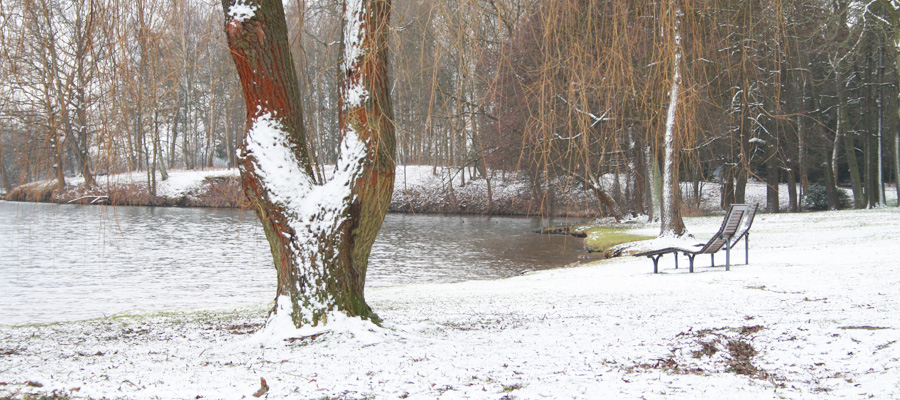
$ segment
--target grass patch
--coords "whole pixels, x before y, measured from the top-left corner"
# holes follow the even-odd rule
[[[731,357],[728,362],[729,370],[737,374],[752,376],[758,375],[760,371],[752,362],[752,358],[757,355],[757,352],[749,342],[740,339],[730,340],[727,344],[727,349]]]
[[[839,327],[839,329],[846,330],[868,330],[872,331],[877,330],[883,330],[892,329],[887,327],[873,326],[842,326],[844,327]]]
[[[637,241],[653,239],[653,236],[647,236],[628,233],[624,230],[619,228],[599,227],[594,227],[586,230],[586,237],[584,241],[585,249],[591,252],[606,252],[613,247],[622,244]]]
[[[699,350],[692,351],[692,357],[696,359],[700,359],[702,357],[706,357],[710,358],[718,352],[717,343],[718,345],[718,339],[715,339],[711,341],[698,341],[701,347]]]
[[[47,393],[22,393],[0,394],[0,400],[70,400],[74,399],[66,393],[61,391],[54,391]],[[31,385],[25,385],[32,387]]]
[[[23,349],[19,348],[8,348],[0,347],[0,356],[5,356],[20,355]]]
[[[506,393],[521,389],[523,385],[519,383],[513,383],[515,384],[507,385],[502,385],[502,391]]]

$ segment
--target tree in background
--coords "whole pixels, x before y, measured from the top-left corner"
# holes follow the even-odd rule
[[[877,11],[872,10],[871,5],[877,2],[867,3],[866,12],[866,17],[871,17],[882,22],[887,26],[893,29],[892,46],[891,46],[896,63],[900,66],[900,0],[879,0],[877,3],[881,5],[883,9],[881,13]],[[900,193],[900,131],[895,131],[893,147],[894,159],[893,166],[897,193]],[[878,105],[880,110],[884,101],[883,97],[879,97]],[[878,72],[883,75],[883,63]],[[898,68],[898,77],[900,79],[900,68]],[[898,201],[896,206],[900,207],[900,201]],[[898,108],[897,114],[900,115],[900,108]],[[882,129],[881,124],[878,129]]]
[[[544,214],[560,212],[559,194],[580,187],[595,195],[598,214],[617,217],[643,215],[658,222],[661,215],[667,110],[676,104],[671,182],[680,182],[671,197],[685,196],[676,208],[699,209],[704,185],[721,186],[721,206],[748,201],[748,186],[763,181],[767,186],[766,209],[795,211],[809,183],[824,184],[833,208],[839,208],[838,191],[853,188],[856,206],[879,207],[885,184],[900,175],[898,125],[898,98],[896,27],[896,0],[724,0],[636,2],[621,0],[420,0],[395,6],[388,55],[396,81],[390,92],[397,106],[398,162],[432,166],[452,204],[454,191],[473,180],[485,179],[490,192],[492,176],[513,174],[531,181],[532,194]],[[245,122],[240,88],[219,23],[221,2],[93,0],[6,0],[0,3],[0,67],[5,78],[0,84],[0,152],[8,186],[53,179],[55,191],[71,178],[139,171],[146,178],[151,199],[155,181],[164,180],[166,170],[233,166]],[[340,136],[338,86],[342,5],[336,0],[285,3],[289,42],[303,102],[311,163],[335,163]],[[681,7],[682,61],[679,104],[669,102],[673,79],[672,5]]]
[[[239,163],[244,192],[261,221],[270,246],[278,276],[276,303],[269,321],[270,327],[285,324],[296,327],[327,323],[331,311],[378,320],[364,299],[364,286],[369,252],[385,215],[393,188],[395,140],[387,74],[387,37],[390,14],[390,0],[347,0],[344,5],[342,38],[343,56],[340,66],[339,119],[341,134],[340,150],[333,175],[328,182],[318,180],[310,157],[309,138],[304,126],[300,93],[289,46],[283,6],[280,1],[223,0],[226,34],[244,94],[247,116],[246,134],[241,145]]]

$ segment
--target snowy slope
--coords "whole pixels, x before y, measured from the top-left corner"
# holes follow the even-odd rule
[[[899,398],[900,390],[900,324],[895,312],[900,306],[900,244],[900,209],[880,209],[798,214],[758,214],[751,237],[750,265],[734,265],[731,272],[705,266],[708,259],[698,259],[698,273],[674,269],[671,257],[661,259],[661,274],[653,275],[649,259],[628,257],[578,267],[541,272],[504,280],[378,288],[367,291],[369,302],[386,322],[382,328],[354,319],[340,321],[325,332],[311,328],[303,332],[322,335],[285,344],[260,342],[252,333],[265,318],[265,307],[231,312],[125,317],[27,327],[0,327],[0,383],[0,395],[58,390],[76,396],[146,399],[207,398],[249,398],[260,386],[261,376],[269,383],[267,398],[311,399],[336,398],[498,399],[504,396],[520,399],[564,398],[789,399]],[[721,217],[687,218],[688,229],[703,240],[717,229]],[[40,388],[25,385],[29,381],[44,385]]]

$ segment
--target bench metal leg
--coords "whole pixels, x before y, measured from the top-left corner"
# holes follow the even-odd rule
[[[658,273],[658,261],[660,257],[664,254],[659,254],[657,255],[648,255],[647,257],[651,259],[652,259],[654,266],[654,273]]]
[[[677,269],[679,268],[678,261],[678,257],[677,252],[674,253],[675,263],[675,269]]]
[[[715,266],[714,257],[714,253],[712,253],[710,254],[711,258],[711,267],[714,267]]]
[[[749,265],[749,232],[744,236],[745,240],[745,264]]]
[[[688,256],[690,263],[689,268],[689,272],[692,273],[694,272],[694,259],[696,255],[697,254],[693,254],[685,253],[686,256]]]
[[[730,271],[730,249],[731,247],[730,238],[726,238],[726,271]]]

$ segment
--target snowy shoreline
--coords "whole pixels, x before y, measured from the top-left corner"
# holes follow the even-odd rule
[[[77,398],[249,398],[266,378],[269,398],[570,398],[792,399],[895,398],[900,396],[900,347],[896,311],[900,305],[900,248],[897,244],[900,209],[889,208],[815,213],[758,215],[750,239],[750,265],[734,265],[729,273],[698,258],[697,274],[674,268],[671,256],[660,261],[661,274],[652,274],[652,263],[645,258],[623,257],[578,267],[540,272],[503,280],[402,286],[369,289],[367,300],[386,322],[381,328],[360,321],[335,327],[331,333],[291,343],[261,346],[251,339],[266,317],[264,299],[253,309],[119,317],[33,326],[0,326],[0,397],[26,398],[26,393],[55,393]],[[696,237],[704,239],[717,229],[721,217],[686,218],[686,225]],[[648,225],[633,232],[652,233],[657,227]],[[739,244],[735,263],[743,262],[743,247]]]
[[[389,211],[399,213],[541,216],[541,207],[551,207],[550,217],[592,218],[599,216],[597,200],[592,193],[579,186],[560,181],[551,188],[549,199],[543,199],[541,194],[534,192],[528,179],[520,174],[494,172],[491,184],[492,203],[488,201],[488,186],[485,179],[461,179],[458,169],[452,168],[437,168],[425,165],[397,166],[394,190]],[[210,169],[206,170],[170,170],[167,181],[157,181],[157,196],[152,198],[147,194],[148,178],[146,172],[139,172],[97,176],[97,187],[90,191],[83,190],[83,177],[68,178],[66,191],[58,195],[54,181],[41,181],[17,187],[6,196],[6,200],[32,202],[216,208],[241,208],[243,200],[237,169]],[[702,197],[697,212],[707,215],[721,212],[718,183],[702,183]],[[746,203],[766,205],[766,183],[751,180],[746,187]],[[783,209],[788,203],[787,184],[782,184],[779,194],[779,201]],[[888,187],[886,192],[888,204],[896,204],[896,193],[893,187]],[[691,192],[690,183],[682,183],[684,196]]]
[[[549,199],[542,199],[540,194],[533,193],[530,183],[522,174],[494,172],[491,190],[493,201],[488,203],[488,188],[485,179],[462,179],[458,169],[418,165],[399,165],[396,170],[395,187],[389,211],[405,213],[511,215],[539,216],[543,204],[553,204],[551,216],[570,217],[592,217],[597,215],[597,202],[591,193],[579,187],[561,184],[554,188]],[[208,169],[204,170],[169,170],[169,179],[162,181],[157,175],[156,197],[151,197],[148,192],[148,177],[146,172],[137,172],[97,176],[97,186],[90,190],[85,190],[83,177],[68,178],[65,192],[57,193],[55,181],[39,181],[14,188],[4,199],[10,201],[147,206],[238,208],[244,206],[238,169]]]

